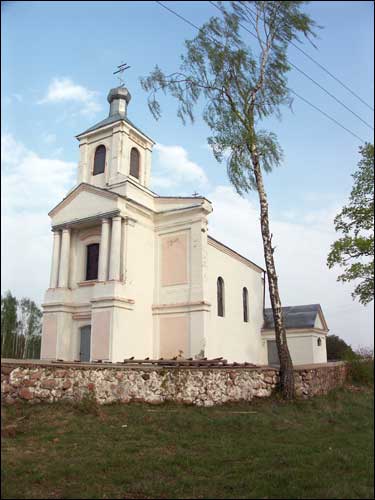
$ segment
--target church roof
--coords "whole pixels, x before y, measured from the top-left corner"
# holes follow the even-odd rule
[[[142,131],[132,122],[126,117],[122,114],[118,113],[117,114],[111,115],[76,136],[77,137],[78,137],[84,134],[91,132],[100,128],[119,121],[123,120],[150,140],[150,141],[155,142]]]
[[[309,304],[307,305],[292,306],[286,307],[282,307],[284,320],[285,328],[290,329],[311,328],[315,327],[317,316],[320,314],[324,328],[328,330],[322,311],[320,304]],[[274,322],[273,313],[271,308],[266,308],[264,312],[264,329],[274,329],[275,325]]]

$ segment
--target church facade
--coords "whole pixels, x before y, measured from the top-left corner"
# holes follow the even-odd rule
[[[175,197],[159,196],[150,190],[151,162],[154,142],[128,119],[126,110],[131,96],[126,88],[118,87],[110,91],[108,98],[110,109],[108,117],[77,136],[80,151],[77,184],[49,214],[52,222],[53,248],[50,282],[43,304],[42,359],[89,362],[96,361],[118,362],[127,358],[222,357],[231,361],[259,364],[277,363],[273,326],[269,312],[265,308],[265,273],[264,269],[208,235],[208,218],[213,209],[211,202],[204,197]],[[295,364],[327,362],[325,340],[328,329],[320,305],[285,308],[286,315],[294,318],[287,330],[291,354]]]

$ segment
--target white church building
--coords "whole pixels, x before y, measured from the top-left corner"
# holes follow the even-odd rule
[[[131,96],[126,88],[120,87],[109,91],[110,112],[108,117],[77,136],[80,152],[76,186],[49,213],[52,222],[53,248],[50,282],[43,305],[42,359],[89,362],[98,361],[118,362],[133,356],[137,358],[205,357],[210,358],[223,357],[229,361],[253,363],[259,365],[278,364],[271,313],[265,306],[265,269],[208,235],[208,218],[213,209],[211,202],[204,197],[157,196],[150,188],[153,141],[127,118],[127,109]],[[320,363],[327,361],[325,340],[328,330],[321,306],[313,305],[284,308],[289,346],[294,364]]]

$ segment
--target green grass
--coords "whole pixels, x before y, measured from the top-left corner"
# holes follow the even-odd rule
[[[14,436],[3,439],[2,468],[2,498],[276,498],[373,498],[373,394],[371,390],[353,387],[310,400],[288,403],[275,399],[205,409],[171,404],[156,406],[141,404],[103,406],[98,409],[93,405],[87,404],[80,408],[62,404],[8,407],[3,410],[4,432]]]

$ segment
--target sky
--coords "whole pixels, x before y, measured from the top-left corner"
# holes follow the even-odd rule
[[[227,177],[225,164],[217,163],[207,143],[210,132],[197,110],[195,123],[184,126],[176,117],[176,101],[167,97],[161,99],[162,117],[156,122],[147,107],[147,94],[142,90],[139,78],[148,74],[157,63],[167,73],[178,69],[185,40],[193,38],[198,32],[153,1],[39,2],[3,1],[2,6],[2,78],[1,93],[2,111],[2,292],[9,290],[18,297],[27,296],[41,304],[49,281],[52,238],[48,213],[75,184],[79,150],[75,136],[108,115],[107,93],[119,83],[113,75],[117,65],[126,62],[131,66],[125,75],[125,82],[132,96],[127,115],[138,127],[155,140],[152,169],[152,189],[162,195],[190,195],[197,192],[212,201],[214,210],[209,219],[209,234],[264,267],[257,194],[253,192],[242,198],[235,193]],[[283,305],[321,303],[331,334],[338,335],[355,348],[373,345],[374,319],[373,302],[365,307],[350,297],[355,285],[336,282],[341,269],[327,269],[326,260],[330,246],[337,237],[332,220],[348,200],[359,157],[360,141],[296,97],[292,110],[282,108],[282,120],[268,119],[264,126],[276,133],[284,152],[284,164],[265,176],[281,298]],[[310,2],[305,8],[320,27],[315,48],[307,42],[301,47],[373,107],[373,45],[374,7],[372,2],[360,1]],[[288,86],[366,141],[373,142],[373,131],[295,69],[288,73]],[[292,46],[287,54],[290,60],[369,123],[373,123],[372,111]],[[199,26],[219,12],[207,1],[172,1],[164,3]],[[255,41],[244,31],[243,38],[252,47]]]

